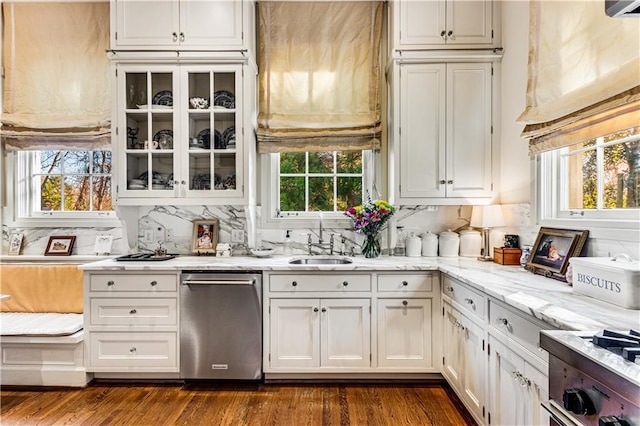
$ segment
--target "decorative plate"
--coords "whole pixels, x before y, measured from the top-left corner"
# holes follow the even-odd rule
[[[236,135],[235,126],[231,126],[225,130],[222,135],[222,140],[225,146],[225,149],[228,145],[232,144],[235,144],[235,137]]]
[[[210,129],[206,128],[208,129],[204,129],[198,133],[197,137],[200,145],[204,147],[206,149],[210,149]]]
[[[152,100],[152,104],[156,105],[173,106],[173,101],[172,92],[168,90],[163,90],[155,94]]]
[[[223,90],[214,92],[214,106],[221,106],[225,108],[231,109],[235,108],[235,97],[233,93]]]
[[[160,142],[161,138],[166,137],[170,140],[171,146],[173,143],[173,131],[168,129],[164,129],[159,131],[154,135],[153,140],[157,142]]]

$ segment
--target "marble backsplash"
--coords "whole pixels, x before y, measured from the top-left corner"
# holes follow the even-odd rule
[[[234,255],[246,254],[249,248],[258,245],[275,248],[281,253],[286,230],[265,228],[260,222],[259,208],[255,211],[244,206],[150,206],[137,208],[137,240],[133,231],[133,241],[128,240],[120,228],[31,228],[19,229],[2,226],[2,253],[7,254],[9,238],[12,233],[21,232],[25,235],[21,255],[43,255],[50,235],[75,235],[77,238],[72,255],[92,255],[96,236],[108,234],[113,236],[112,254],[121,254],[151,251],[158,247],[158,241],[163,241],[168,253],[192,254],[193,221],[200,219],[219,219],[219,242],[231,242],[231,230],[243,230],[245,243],[233,243]],[[403,227],[404,236],[412,232],[418,234],[428,231],[438,233],[448,229],[459,230],[468,227],[473,206],[440,206],[435,209],[425,206],[401,206],[389,225],[389,231],[382,233],[383,252],[396,245],[397,235],[393,230],[397,227]],[[507,226],[491,230],[491,246],[501,246],[505,234],[519,234],[521,245],[533,245],[538,228],[531,225],[531,214],[529,204],[502,205]],[[587,256],[600,255],[604,252],[613,254],[626,253],[637,259],[638,254],[634,244],[607,240],[588,240]],[[344,246],[337,244],[337,249],[349,254],[352,246],[358,252],[363,238],[350,229],[327,227],[325,237],[331,233],[339,233],[345,240]],[[318,240],[318,226],[308,229],[295,229],[291,236],[293,254],[303,254],[307,252],[307,237],[300,234],[310,232],[314,241]],[[146,231],[152,231],[153,235],[151,242],[145,240]],[[165,240],[170,229],[171,241]]]

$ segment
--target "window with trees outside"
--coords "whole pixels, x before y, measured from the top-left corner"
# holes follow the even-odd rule
[[[629,219],[638,218],[640,206],[640,127],[618,132],[544,154],[550,167],[543,167],[542,172],[547,173],[546,180],[551,183],[546,188],[555,192],[556,207],[555,212],[558,218]],[[552,178],[557,173],[558,179]]]
[[[113,210],[112,198],[111,151],[107,150],[94,151],[84,150],[43,150],[19,152],[18,183],[18,192],[23,216],[38,217],[43,215],[65,217],[83,217],[110,216]]]
[[[277,211],[279,216],[286,216],[297,215],[303,212],[341,212],[347,210],[351,206],[362,204],[365,182],[365,168],[362,163],[368,151],[326,151],[324,152],[308,152],[272,154],[278,158],[278,182]]]

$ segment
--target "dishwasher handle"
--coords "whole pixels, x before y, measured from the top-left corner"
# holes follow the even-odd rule
[[[252,279],[250,280],[236,280],[214,279],[209,279],[205,280],[186,280],[182,281],[182,285],[242,285],[254,285],[256,281]]]

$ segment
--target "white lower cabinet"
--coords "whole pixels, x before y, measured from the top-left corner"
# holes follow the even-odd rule
[[[443,306],[444,317],[443,322],[443,374],[475,419],[482,425],[485,412],[485,351],[484,331],[481,326],[472,321],[445,300]]]
[[[489,392],[491,396],[491,404],[489,420],[491,424],[502,425],[549,425],[549,417],[540,404],[548,399],[548,390],[547,375],[520,356],[513,350],[503,344],[490,335],[489,340],[490,347]]]
[[[433,354],[432,299],[418,298],[393,299],[379,298],[377,302],[378,330],[378,367],[393,367],[417,369],[422,369],[433,366]]]
[[[346,368],[356,368],[369,367],[371,355],[370,332],[370,299],[270,299],[270,338],[269,359],[270,367],[274,369],[289,369]]]
[[[93,271],[85,273],[84,281],[85,365],[88,372],[111,375],[124,378],[134,375],[163,373],[168,377],[176,377],[179,372],[179,335],[178,273],[159,273],[155,271],[136,272]]]

